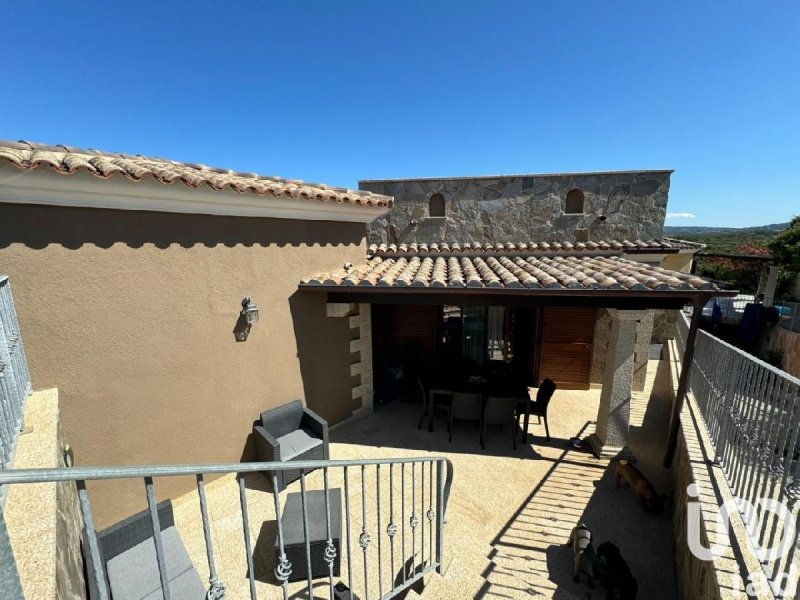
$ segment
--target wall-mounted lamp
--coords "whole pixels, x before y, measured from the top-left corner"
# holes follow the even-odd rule
[[[252,324],[258,322],[260,317],[258,308],[251,300],[248,296],[241,301],[242,309],[239,315],[233,332],[237,342],[243,342],[247,340]]]
[[[245,297],[242,301],[242,313],[248,325],[258,322],[260,317],[258,307],[253,303],[249,297]]]

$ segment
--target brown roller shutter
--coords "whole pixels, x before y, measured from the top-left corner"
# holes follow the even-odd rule
[[[438,306],[416,305],[394,305],[389,307],[389,331],[390,345],[397,351],[403,352],[411,341],[421,345],[426,360],[432,360],[434,355],[435,340],[439,311]]]
[[[589,389],[589,383],[595,316],[595,308],[570,308],[544,307],[539,373],[539,379],[550,378],[562,389]]]

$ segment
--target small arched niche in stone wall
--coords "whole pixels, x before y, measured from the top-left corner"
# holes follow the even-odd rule
[[[430,197],[429,202],[429,217],[445,217],[445,200],[444,196],[440,193],[435,193]]]
[[[584,205],[585,199],[584,194],[581,190],[576,188],[571,190],[567,193],[565,211],[566,214],[584,214]]]

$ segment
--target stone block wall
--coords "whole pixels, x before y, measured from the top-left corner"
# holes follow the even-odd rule
[[[348,316],[352,333],[350,344],[351,354],[355,359],[351,364],[351,377],[358,378],[352,389],[352,399],[361,401],[361,406],[354,411],[353,416],[358,416],[371,413],[373,409],[373,386],[371,308],[370,304],[357,304],[356,314]]]
[[[652,343],[657,344],[663,344],[675,337],[675,330],[678,313],[680,311],[674,310],[657,309],[653,311],[653,320]]]
[[[351,395],[353,402],[352,418],[370,414],[373,410],[373,401],[372,338],[371,305],[363,303],[359,304],[351,303],[330,303],[325,306],[328,318],[345,318],[348,322],[350,333],[349,343]],[[345,421],[339,421],[338,425]],[[349,420],[349,416],[344,419]]]
[[[396,204],[389,213],[372,222],[369,227],[369,243],[454,242],[517,242],[658,239],[662,236],[667,204],[671,171],[633,171],[623,172],[403,180],[360,181],[360,189],[393,196]],[[566,198],[569,191],[579,189],[584,194],[584,212],[579,214],[566,214]],[[429,200],[435,194],[443,194],[445,202],[445,217],[429,217]]]

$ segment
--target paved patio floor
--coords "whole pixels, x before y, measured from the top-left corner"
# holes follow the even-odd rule
[[[666,599],[677,598],[673,571],[670,502],[660,517],[643,512],[630,489],[617,488],[608,461],[595,459],[591,454],[567,449],[567,439],[577,435],[584,437],[592,432],[601,391],[557,391],[550,406],[551,442],[544,437],[544,427],[532,419],[530,443],[513,450],[508,429],[489,431],[486,451],[481,450],[475,425],[457,424],[452,443],[448,442],[444,418],[437,420],[434,432],[417,429],[419,405],[395,404],[378,408],[373,415],[338,428],[331,433],[331,459],[444,455],[454,464],[454,481],[448,509],[444,553],[446,587],[438,598],[605,598],[605,591],[572,582],[572,551],[564,546],[571,528],[582,520],[592,530],[596,544],[609,540],[617,544],[639,582],[639,598]],[[665,363],[650,361],[645,391],[633,394],[630,447],[638,459],[638,466],[662,494],[671,491],[671,472],[660,467],[669,412]],[[237,482],[232,475],[209,484],[207,490],[217,568],[231,598],[248,598],[247,568]],[[254,556],[254,570],[259,598],[279,598],[283,596],[273,577],[275,525],[274,501],[261,474],[252,474],[245,477]],[[175,521],[201,578],[207,579],[208,569],[196,493],[174,500]],[[357,539],[362,527],[360,469],[352,468],[349,477],[351,509],[357,516],[353,523],[353,578],[357,590],[364,590],[363,560]],[[373,507],[363,525],[372,537],[368,561],[376,565],[376,531],[384,530],[389,519],[388,508],[381,508],[382,529],[375,522],[376,477],[374,467],[366,471],[366,502]],[[371,598],[379,585],[385,592],[398,566],[393,570],[371,568],[368,580]],[[322,489],[322,474],[317,472],[307,476],[308,489]],[[327,581],[315,581],[315,597],[327,597]],[[331,487],[343,487],[342,472],[330,471]],[[291,585],[292,598],[308,597],[300,584]],[[383,493],[390,488],[385,466],[380,473]],[[389,541],[383,536],[384,563]],[[345,563],[340,579],[349,580]],[[291,485],[288,491],[299,491],[299,482]],[[400,487],[395,470],[394,491]],[[425,542],[426,561],[431,547]],[[426,506],[417,499],[421,513]],[[404,493],[410,504],[409,488]]]

